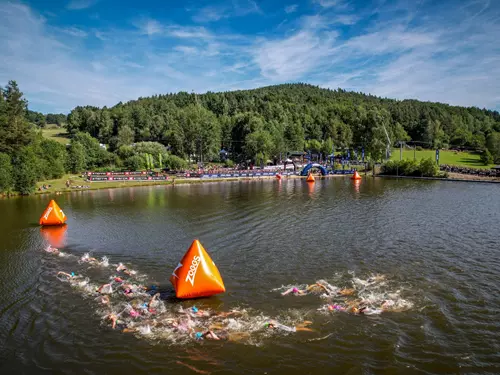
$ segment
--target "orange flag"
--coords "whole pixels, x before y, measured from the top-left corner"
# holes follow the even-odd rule
[[[40,218],[39,223],[41,225],[60,225],[66,222],[67,218],[63,212],[54,200],[51,200]]]
[[[190,247],[173,272],[170,280],[173,285],[176,292],[176,297],[185,299],[189,298],[206,297],[225,292],[225,287],[219,271],[211,258],[198,240],[194,240]]]

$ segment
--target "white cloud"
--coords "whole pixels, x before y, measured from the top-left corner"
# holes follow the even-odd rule
[[[302,76],[321,63],[322,58],[331,54],[332,45],[334,40],[332,36],[324,38],[308,30],[303,30],[284,40],[262,42],[255,52],[255,61],[259,67],[263,76],[270,79],[280,81],[293,80],[301,78]]]
[[[155,34],[158,34],[163,32],[164,30],[163,26],[157,21],[153,19],[144,19],[137,23],[136,24],[136,25],[139,30],[141,34],[151,36]]]
[[[206,23],[218,21],[222,19],[234,17],[240,17],[255,13],[262,13],[256,2],[252,0],[233,0],[231,4],[229,5],[207,6],[197,10],[195,15],[192,18],[194,22],[201,23]]]
[[[173,49],[175,50],[183,53],[187,55],[194,54],[195,54],[198,52],[197,48],[189,46],[177,46]]]
[[[316,3],[325,8],[329,8],[341,5],[344,2],[341,0],[315,0]]]
[[[211,22],[221,20],[219,19],[224,18],[228,15],[226,13],[227,9],[222,7],[207,6],[199,10],[197,14],[192,17],[193,21],[202,23],[205,22]]]
[[[388,28],[368,34],[366,34],[350,39],[345,45],[346,48],[357,50],[367,53],[379,54],[392,52],[400,50],[411,49],[416,47],[430,45],[436,43],[438,36],[432,33],[427,32],[409,31],[405,30],[401,27],[394,28]]]
[[[288,13],[293,13],[297,11],[298,5],[296,4],[291,4],[293,5],[289,5],[284,8],[285,12]]]
[[[75,27],[67,27],[69,28],[64,28],[58,29],[62,32],[71,36],[76,37],[83,38],[87,36],[88,35],[87,32]]]
[[[72,0],[67,4],[66,8],[72,10],[80,10],[88,8],[96,4],[99,0]]]
[[[353,25],[355,24],[359,21],[359,17],[353,14],[342,14],[344,15],[339,15],[333,18],[333,23],[335,23],[347,25]]]

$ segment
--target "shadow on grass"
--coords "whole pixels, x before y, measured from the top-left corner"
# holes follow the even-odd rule
[[[484,163],[480,160],[472,158],[461,158],[456,161],[460,163],[472,166],[484,166]]]

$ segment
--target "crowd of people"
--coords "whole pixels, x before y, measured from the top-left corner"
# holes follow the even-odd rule
[[[314,332],[311,320],[283,317],[279,319],[269,317],[255,311],[237,308],[226,311],[218,311],[200,308],[195,305],[187,306],[171,301],[172,296],[171,291],[161,291],[157,285],[148,285],[145,276],[123,264],[111,264],[107,256],[99,259],[87,253],[79,258],[49,245],[44,249],[47,253],[61,257],[74,257],[79,266],[100,267],[107,276],[106,282],[94,283],[83,272],[59,271],[56,276],[60,281],[67,283],[94,301],[103,324],[113,330],[177,342],[196,341],[243,341],[250,342],[259,335],[291,334],[297,332]],[[413,305],[393,294],[388,297],[386,293],[376,293],[378,287],[382,287],[386,279],[384,275],[374,275],[366,280],[354,279],[347,285],[337,287],[322,279],[310,285],[291,286],[279,288],[283,297],[292,296],[316,295],[327,300],[317,309],[321,312],[328,314],[340,312],[356,315],[380,314],[384,312],[397,312],[409,309]]]

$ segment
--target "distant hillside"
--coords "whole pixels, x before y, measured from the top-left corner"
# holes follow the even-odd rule
[[[360,93],[325,89],[306,84],[285,84],[250,90],[195,95],[185,92],[142,98],[124,104],[120,103],[111,108],[77,107],[68,115],[68,129],[71,134],[80,131],[87,132],[115,149],[137,141],[158,141],[169,146],[172,152],[180,156],[202,153],[208,157],[216,157],[220,147],[228,148],[236,158],[270,158],[286,151],[306,148],[327,150],[332,143],[337,147],[364,147],[378,155],[387,143],[386,130],[392,144],[402,141],[418,141],[429,148],[459,146],[481,150],[487,146],[488,138],[500,131],[500,116],[498,112],[472,107],[468,108],[414,100],[401,100],[386,99]]]

